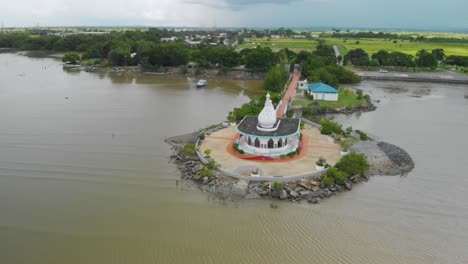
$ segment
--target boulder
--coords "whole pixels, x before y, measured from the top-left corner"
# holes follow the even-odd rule
[[[315,198],[311,198],[307,200],[309,201],[307,202],[315,204],[320,203],[321,199],[322,198],[317,198],[319,197]]]
[[[299,192],[301,194],[299,195],[305,196],[310,194],[310,191],[306,190],[303,190]]]
[[[298,187],[294,189],[294,191],[299,192],[305,189],[301,187]]]
[[[287,199],[287,194],[286,190],[281,190],[279,193],[279,198],[282,200]]]
[[[299,194],[295,191],[291,191],[290,194],[293,198],[296,198]]]
[[[344,184],[344,186],[347,190],[351,190],[352,188],[352,183],[348,181],[347,180]]]

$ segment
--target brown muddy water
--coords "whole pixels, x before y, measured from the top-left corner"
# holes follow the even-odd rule
[[[100,74],[81,72],[64,72],[58,60],[47,58],[31,58],[4,52],[0,58],[0,263],[288,263],[468,263],[468,140],[468,100],[463,98],[468,87],[444,85],[365,82],[359,85],[381,101],[377,111],[360,115],[337,117],[340,121],[384,140],[400,146],[409,152],[416,164],[415,170],[405,177],[377,176],[348,192],[324,201],[319,205],[280,203],[278,209],[269,208],[270,201],[250,200],[234,204],[214,201],[206,194],[194,188],[176,186],[179,174],[174,165],[169,163],[170,147],[163,142],[165,137],[186,133],[222,120],[231,109],[260,94],[260,83],[255,81],[235,81],[211,80],[207,89],[194,89],[195,80],[143,75],[139,76]]]

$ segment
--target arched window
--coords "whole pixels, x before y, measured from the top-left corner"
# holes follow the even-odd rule
[[[282,147],[282,139],[280,138],[277,143],[277,147],[280,148]]]
[[[284,145],[286,146],[288,143],[288,139],[286,137]]]
[[[270,139],[268,142],[268,148],[270,149],[274,148],[274,143],[273,139]]]
[[[251,137],[248,137],[248,142],[247,142],[249,146],[252,146],[252,141]]]
[[[257,137],[255,140],[255,147],[259,148],[260,146],[260,141]]]

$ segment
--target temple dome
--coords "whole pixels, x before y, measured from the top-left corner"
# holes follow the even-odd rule
[[[258,117],[259,127],[266,128],[273,128],[276,122],[276,112],[270,99],[270,97],[269,92],[266,97],[266,99],[264,107],[260,113]]]

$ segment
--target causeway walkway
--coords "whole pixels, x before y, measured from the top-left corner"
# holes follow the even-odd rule
[[[299,80],[301,76],[301,72],[295,72],[293,75],[292,79],[288,88],[281,102],[281,104],[277,111],[277,117],[281,119],[284,115],[285,109],[290,99],[292,100],[295,96],[298,83]]]

